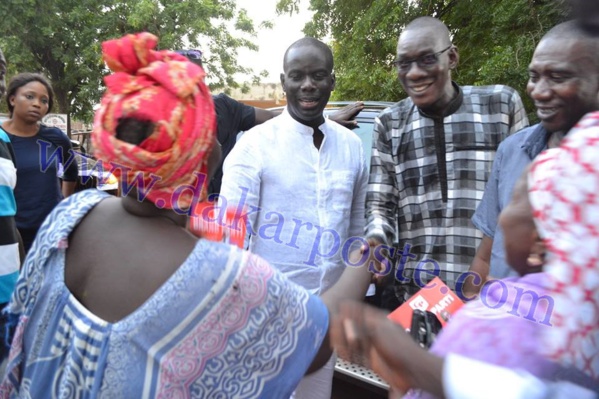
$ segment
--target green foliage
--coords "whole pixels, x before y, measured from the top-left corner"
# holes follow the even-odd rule
[[[249,69],[239,65],[236,60],[240,48],[258,49],[253,40],[255,33],[253,23],[244,10],[238,10],[234,0],[2,0],[0,4],[0,13],[2,20],[0,27],[0,45],[8,61],[10,74],[26,71],[40,72],[51,78],[57,97],[57,110],[88,122],[93,114],[92,108],[99,100],[103,88],[101,80],[103,75],[107,73],[101,58],[101,42],[130,33],[147,31],[159,36],[159,47],[174,49],[188,47],[201,48],[206,56],[204,63],[209,74],[212,88],[240,86],[233,77],[237,73],[250,73]]]
[[[277,9],[277,13],[281,14],[288,13],[292,15],[295,13],[299,12],[299,8],[300,0],[280,0],[278,1],[276,9]]]
[[[567,12],[564,0],[310,0],[310,9],[315,12],[313,19],[303,28],[306,35],[329,40],[334,51],[337,85],[334,95],[336,99],[398,100],[405,97],[391,64],[395,56],[397,39],[404,26],[418,16],[430,15],[442,19],[450,29],[454,43],[459,49],[460,63],[453,79],[463,85],[507,84],[520,92],[528,110],[532,113],[532,105],[524,91],[528,75],[527,70],[534,48],[544,33],[551,27],[565,19]],[[277,9],[280,13],[289,13],[298,10],[299,0],[280,0]]]
[[[481,85],[498,83],[507,84],[520,92],[532,122],[536,119],[533,104],[526,92],[526,83],[528,79],[528,67],[536,45],[547,30],[567,17],[567,9],[563,1],[500,0],[488,1],[483,4],[478,1],[458,1],[447,13],[443,19],[455,36],[453,41],[460,50],[460,65],[454,79],[463,84]]]

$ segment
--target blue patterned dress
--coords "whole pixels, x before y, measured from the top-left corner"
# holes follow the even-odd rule
[[[45,221],[27,258],[12,299],[6,311],[16,324],[6,375],[0,386],[1,398],[288,398],[316,354],[328,328],[328,311],[321,301],[287,279],[259,257],[227,245],[200,240],[183,264],[143,305],[119,322],[109,323],[94,315],[76,300],[64,283],[65,256],[69,235],[81,219],[107,195],[95,190],[88,190],[72,196],[60,203]]]

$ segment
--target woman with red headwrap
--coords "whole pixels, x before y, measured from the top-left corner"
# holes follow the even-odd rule
[[[103,43],[104,58],[114,73],[106,78],[107,91],[94,121],[93,142],[98,157],[120,177],[125,196],[120,199],[92,189],[75,194],[59,204],[43,224],[23,268],[7,313],[15,328],[7,371],[0,388],[0,397],[138,398],[143,397],[244,398],[287,398],[309,367],[318,368],[331,356],[327,338],[329,312],[341,298],[362,298],[371,278],[366,268],[348,268],[341,281],[320,300],[287,280],[258,257],[226,244],[199,239],[186,230],[187,213],[204,198],[207,173],[218,163],[214,133],[214,112],[210,94],[203,81],[203,70],[172,51],[155,51],[157,38],[145,33]]]

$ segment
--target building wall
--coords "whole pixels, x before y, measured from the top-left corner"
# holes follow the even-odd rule
[[[278,107],[286,105],[285,94],[283,91],[280,83],[262,83],[262,84],[251,86],[249,91],[247,93],[243,93],[240,89],[233,89],[230,94],[231,97],[241,102],[255,107],[264,108]]]
[[[230,97],[248,105],[260,108],[264,108],[281,107],[286,105],[285,93],[283,91],[280,83],[262,83],[260,84],[251,86],[249,91],[247,93],[243,93],[240,89],[233,89],[229,95]],[[85,124],[77,120],[71,119],[71,134],[76,134],[82,132],[91,132],[92,124]],[[0,113],[0,122],[3,120],[8,119],[9,115],[7,114]]]

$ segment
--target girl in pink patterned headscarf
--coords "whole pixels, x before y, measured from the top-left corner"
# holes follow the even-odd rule
[[[582,384],[595,385],[578,374],[582,372],[594,380],[599,380],[599,113],[593,113],[584,118],[562,143],[560,147],[541,153],[514,187],[512,202],[503,210],[499,221],[504,231],[509,232],[505,239],[507,261],[523,277],[503,279],[487,285],[481,294],[481,300],[468,303],[449,323],[431,350],[435,354],[443,356],[454,353],[501,366],[525,370],[539,377],[549,379],[573,379]]]
[[[586,116],[568,135],[559,148],[542,154],[535,160],[529,175],[530,199],[538,229],[548,250],[544,268],[549,277],[549,293],[555,303],[552,320],[553,327],[547,330],[544,350],[551,359],[576,367],[595,379],[599,379],[599,111]]]
[[[559,148],[549,150],[539,156],[515,186],[512,200],[501,214],[500,223],[506,233],[506,252],[508,263],[522,275],[518,278],[505,278],[486,285],[479,300],[470,302],[455,315],[431,348],[431,353],[441,358],[454,354],[515,370],[520,370],[549,381],[570,381],[596,390],[599,383],[599,112],[587,116],[572,130]],[[359,303],[345,309],[346,314],[334,323],[341,332],[345,329],[345,339],[353,341],[351,349],[369,350],[370,361],[377,362],[381,353],[401,365],[404,360],[389,349],[396,346],[384,344],[393,339],[399,343],[401,353],[411,350],[399,337],[389,338],[389,334],[377,334],[389,323],[384,316]],[[374,365],[374,370],[398,382],[396,388],[403,388],[411,382],[406,375]],[[411,390],[407,398],[433,398],[430,392]],[[338,338],[332,341],[338,350],[344,350],[348,344]],[[422,361],[413,355],[409,361]],[[344,326],[352,321],[352,328]],[[424,383],[426,389],[433,385]]]

